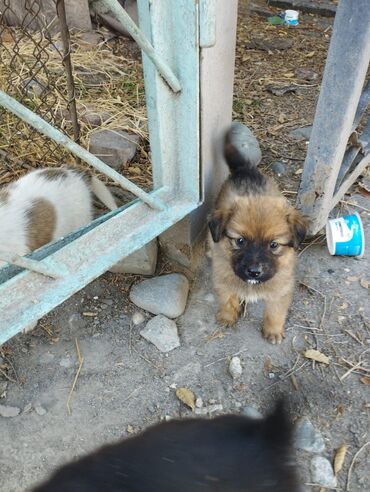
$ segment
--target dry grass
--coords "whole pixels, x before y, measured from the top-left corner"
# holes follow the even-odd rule
[[[122,41],[104,42],[90,44],[75,34],[72,39],[72,59],[76,92],[76,99],[81,129],[81,145],[87,148],[90,134],[96,129],[84,118],[86,111],[104,115],[100,129],[122,129],[138,135],[142,138],[142,144],[133,163],[120,171],[143,188],[149,188],[151,184],[151,170],[148,157],[148,142],[147,123],[141,60],[122,55],[119,45]],[[0,88],[14,96],[73,138],[73,131],[67,108],[68,100],[65,74],[60,51],[60,40],[56,37],[50,42],[39,33],[33,34],[34,43],[13,29],[2,39],[3,49],[0,66]],[[74,166],[73,157],[44,137],[33,130],[9,112],[3,112],[1,116],[0,129],[0,185],[12,181],[34,167],[59,165],[64,162]],[[25,94],[24,85],[37,71],[37,81],[47,88],[41,96]],[[35,46],[42,46],[37,51],[39,59],[35,59]],[[15,49],[19,54],[14,59]],[[16,42],[18,36],[22,39]]]

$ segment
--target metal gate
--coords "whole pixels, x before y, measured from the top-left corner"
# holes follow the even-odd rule
[[[86,227],[19,260],[18,266],[10,266],[0,269],[0,345],[30,324],[36,321],[107,270],[119,260],[140,248],[195,209],[200,204],[200,172],[199,168],[200,136],[199,68],[200,64],[200,48],[210,46],[215,43],[214,0],[138,0],[140,30],[133,22],[116,0],[95,0],[95,7],[102,10],[109,8],[116,18],[130,33],[142,49],[153,175],[153,191],[148,193],[128,180],[14,99],[0,91],[0,105],[55,142],[63,146],[72,153],[134,194],[137,199],[115,211],[98,218]]]

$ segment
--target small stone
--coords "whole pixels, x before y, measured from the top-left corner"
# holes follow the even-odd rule
[[[202,408],[203,406],[203,401],[201,397],[197,397],[195,401],[195,407],[198,408]]]
[[[276,161],[271,164],[271,168],[272,172],[279,177],[285,174],[286,172],[286,170],[285,163],[284,163],[280,161]]]
[[[317,453],[322,453],[325,449],[325,443],[323,438],[320,432],[316,431],[309,419],[307,417],[303,417],[297,421],[294,433],[294,444],[295,448],[304,450],[310,452]]]
[[[22,413],[24,414],[29,413],[32,409],[32,405],[33,404],[29,403],[28,404],[27,403],[23,409]]]
[[[106,305],[111,306],[115,303],[114,302],[113,299],[107,298],[103,299],[102,298],[101,302]]]
[[[4,405],[0,405],[0,416],[6,418],[10,418],[15,417],[20,414],[20,408],[11,406]]]
[[[162,352],[168,352],[180,346],[180,342],[177,329],[176,323],[162,315],[158,315],[151,319],[140,333],[145,339],[152,343]]]
[[[42,416],[46,414],[47,413],[46,409],[44,409],[41,405],[37,404],[34,408],[36,413],[40,416]]]
[[[89,151],[98,157],[113,168],[118,169],[127,164],[135,155],[140,139],[137,135],[130,134],[124,131],[109,129],[107,130],[100,130],[93,133],[90,138],[89,147]]]
[[[321,456],[314,456],[311,461],[311,466],[312,482],[326,488],[332,489],[337,487],[337,480],[334,474],[332,466],[329,460]]]
[[[310,81],[314,81],[318,79],[318,74],[314,71],[312,69],[304,68],[297,68],[295,71],[295,76],[300,79]]]
[[[304,140],[309,141],[311,136],[312,128],[312,126],[309,126],[305,127],[297,128],[289,132],[289,136],[294,139],[299,140]]]
[[[242,368],[241,361],[239,357],[234,356],[231,360],[229,366],[229,372],[233,379],[236,379],[240,377],[242,373],[243,369]]]
[[[259,419],[263,418],[263,415],[255,407],[251,406],[248,406],[244,408],[242,412],[244,416],[248,417],[252,419]]]
[[[326,271],[330,274],[334,274],[335,272],[336,271],[330,268]]]
[[[130,300],[140,308],[150,312],[155,315],[162,314],[170,318],[176,318],[184,312],[189,290],[189,283],[186,277],[181,274],[174,273],[145,280],[133,286],[130,292]]]
[[[145,321],[145,317],[141,312],[137,311],[135,312],[134,312],[131,319],[132,319],[132,321],[133,325],[137,326],[137,325],[141,324]]]
[[[46,86],[40,81],[35,78],[31,79],[26,79],[22,84],[23,88],[26,92],[29,98],[38,97],[40,98],[45,92],[46,90]]]
[[[234,122],[230,130],[230,140],[235,147],[237,148],[241,155],[250,161],[252,165],[257,166],[262,159],[262,155],[260,147],[258,141],[250,129],[242,123]]]

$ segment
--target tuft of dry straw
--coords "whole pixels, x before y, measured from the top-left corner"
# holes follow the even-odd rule
[[[79,364],[73,383],[69,393],[66,405],[67,406],[67,410],[69,415],[72,413],[70,404],[73,393],[79,376],[81,371],[84,360],[84,359],[81,354],[77,338],[76,337],[75,342],[77,355],[79,363]]]

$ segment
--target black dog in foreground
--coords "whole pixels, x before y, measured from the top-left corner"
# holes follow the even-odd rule
[[[63,467],[56,472],[48,482],[36,488],[34,492],[219,492],[299,492],[299,487],[294,463],[291,453],[291,425],[280,402],[273,413],[265,419],[252,419],[241,416],[223,416],[212,419],[195,419],[172,421],[155,425],[137,436],[102,448],[96,452]]]

